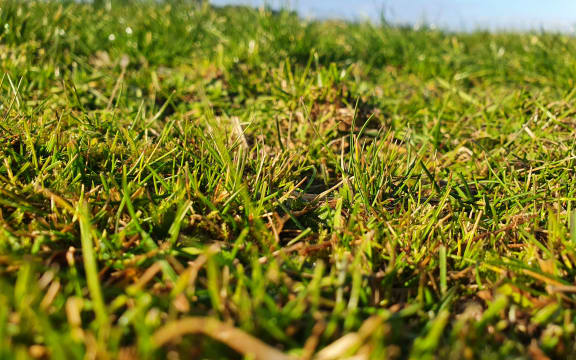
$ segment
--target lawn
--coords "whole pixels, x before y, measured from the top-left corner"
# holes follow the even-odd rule
[[[303,20],[293,13],[232,7],[216,8],[183,0],[98,2],[4,0],[0,9],[0,358],[107,359],[285,359],[568,358],[576,353],[576,193],[576,37],[553,33],[459,33],[357,22]]]

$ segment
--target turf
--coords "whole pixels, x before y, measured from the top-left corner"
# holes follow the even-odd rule
[[[509,358],[571,357],[575,352],[576,215],[572,208],[575,197],[576,38],[554,33],[452,33],[431,29],[330,21],[306,21],[291,12],[212,7],[184,1],[95,3],[5,0],[0,8],[0,358],[143,358],[254,358],[258,359]]]

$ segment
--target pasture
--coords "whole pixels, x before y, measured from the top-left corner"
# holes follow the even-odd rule
[[[576,114],[576,39],[569,35],[549,33],[458,33],[365,23],[303,20],[293,13],[233,7],[219,8],[182,1],[157,2],[125,1],[112,4],[5,0],[0,5],[0,358],[119,359],[288,359],[565,358],[575,354],[576,288],[575,138]]]

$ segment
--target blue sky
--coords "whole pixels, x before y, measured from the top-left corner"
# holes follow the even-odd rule
[[[418,24],[425,20],[429,24],[451,29],[536,29],[557,30],[575,32],[576,28],[576,0],[413,0],[257,0],[211,0],[213,4],[219,5],[228,4],[246,4],[258,6],[267,3],[275,7],[287,5],[298,10],[304,17],[334,17],[354,19],[369,18],[376,20],[383,11],[392,22]]]

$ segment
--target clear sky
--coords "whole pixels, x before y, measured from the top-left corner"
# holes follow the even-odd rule
[[[214,5],[233,4],[246,4],[258,6],[267,3],[274,7],[285,6],[298,10],[304,17],[317,17],[321,18],[332,17],[355,19],[370,18],[377,21],[383,12],[386,18],[393,22],[401,23],[418,24],[424,22],[441,27],[452,29],[533,29],[558,30],[572,32],[576,31],[576,0],[267,0],[211,0]]]

